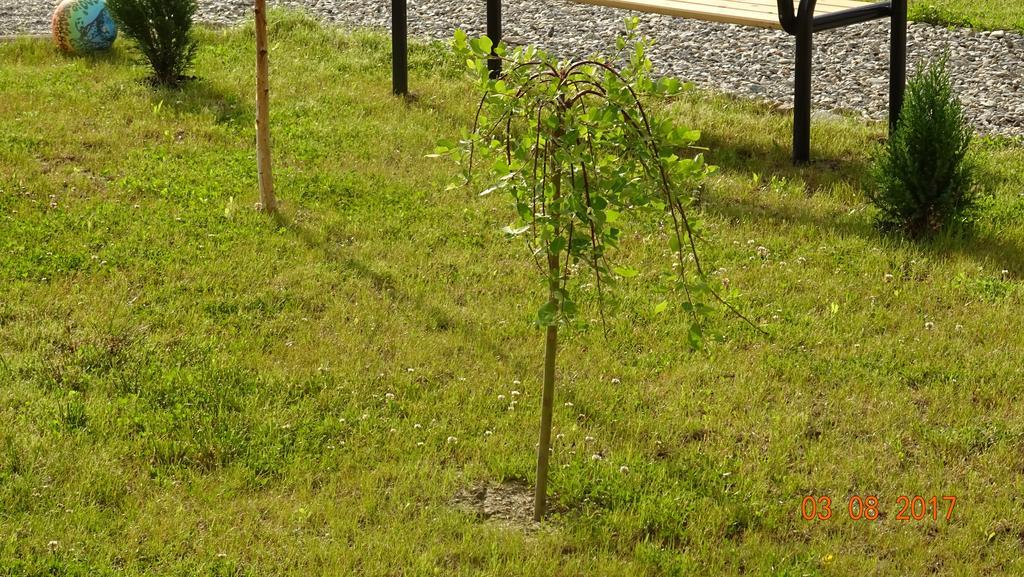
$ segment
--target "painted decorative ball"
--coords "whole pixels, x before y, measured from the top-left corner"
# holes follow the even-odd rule
[[[56,7],[52,20],[53,36],[59,47],[67,53],[85,53],[110,49],[117,36],[117,29],[104,0],[64,0]]]

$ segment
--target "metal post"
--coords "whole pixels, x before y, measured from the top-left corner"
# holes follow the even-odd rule
[[[907,62],[907,0],[892,0],[890,64],[889,120],[890,132],[896,129],[902,109],[906,82]]]
[[[798,16],[796,39],[795,77],[793,123],[793,163],[798,164],[808,163],[810,156],[811,118],[812,94],[812,75],[813,21],[811,16],[802,12]]]
[[[406,0],[392,0],[392,48],[393,70],[393,92],[397,95],[408,95],[408,29]]]
[[[487,0],[487,35],[493,44],[492,53],[501,41],[502,37],[502,25],[501,0]],[[501,69],[501,61],[496,58],[491,58],[488,63],[491,78],[496,78],[500,75]]]

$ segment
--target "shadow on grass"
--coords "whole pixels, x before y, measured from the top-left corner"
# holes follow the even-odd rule
[[[192,115],[211,114],[217,124],[240,124],[251,125],[255,120],[254,103],[239,98],[237,94],[230,92],[204,78],[191,78],[182,83],[179,88],[169,88],[157,87],[151,89],[151,100],[154,106],[167,106],[179,114]]]
[[[1012,240],[994,235],[990,232],[980,232],[966,238],[943,238],[916,242],[915,246],[936,256],[948,255],[953,253],[967,256],[979,262],[988,262],[1003,269],[1014,271],[1016,277],[1024,272],[1024,246]]]
[[[709,149],[705,154],[709,163],[719,166],[724,172],[740,174],[745,177],[755,174],[805,181],[807,190],[814,191],[822,187],[829,188],[839,183],[857,186],[862,183],[868,170],[868,161],[863,158],[822,158],[821,153],[816,151],[812,140],[812,162],[806,165],[795,165],[792,160],[792,144],[789,139],[777,140],[770,144],[757,143],[750,140],[739,141],[729,136],[706,130],[702,135],[700,145]]]
[[[804,197],[795,197],[792,201],[780,202],[778,197],[762,198],[758,192],[754,191],[740,198],[708,195],[702,204],[704,210],[709,213],[728,220],[732,224],[755,221],[765,221],[800,226],[807,226],[823,231],[834,231],[843,236],[857,236],[869,239],[880,239],[881,235],[876,231],[871,222],[861,216],[852,216],[840,209],[827,212],[799,206]]]
[[[950,236],[917,240],[908,240],[896,233],[883,233],[876,228],[871,218],[861,211],[852,214],[841,205],[829,211],[800,205],[803,198],[796,196],[781,201],[777,195],[765,199],[756,190],[741,196],[724,196],[709,194],[702,201],[703,210],[736,224],[753,221],[781,222],[796,226],[807,226],[822,231],[832,231],[842,236],[854,236],[876,243],[885,241],[897,244],[906,242],[922,252],[938,257],[960,254],[978,262],[987,262],[1019,274],[1024,274],[1024,246],[1020,243],[980,226],[973,232],[962,236]],[[831,163],[818,163],[788,172],[773,172],[769,164],[752,164],[744,166],[753,173],[764,169],[763,174],[782,174],[787,178],[802,179],[806,182],[849,183],[858,191],[857,180],[849,181],[833,172]],[[864,168],[855,167],[856,163],[844,167],[853,175]],[[723,166],[727,170],[735,169]]]
[[[462,336],[466,343],[486,349],[488,353],[505,365],[510,366],[519,374],[527,374],[535,368],[525,366],[509,354],[507,345],[495,342],[476,328],[471,320],[464,318],[456,318],[449,311],[425,301],[422,297],[408,293],[401,288],[400,284],[391,274],[377,270],[369,264],[341,253],[339,247],[321,239],[308,229],[283,214],[277,213],[272,217],[276,225],[292,232],[309,247],[322,251],[333,263],[362,277],[368,279],[376,291],[398,303],[425,313],[432,322],[431,330],[451,333],[455,332]]]
[[[107,65],[128,66],[133,64],[137,61],[133,56],[124,49],[114,48],[83,53],[77,52],[71,53],[65,52],[58,47],[51,37],[47,36],[43,36],[44,39],[49,39],[55,53],[68,61],[76,61],[85,63],[90,66],[101,65]]]

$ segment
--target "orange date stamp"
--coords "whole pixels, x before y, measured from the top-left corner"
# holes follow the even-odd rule
[[[958,498],[952,495],[931,497],[901,495],[896,499],[894,520],[907,522],[928,520],[937,521],[942,520],[951,521]],[[848,500],[845,507],[848,518],[855,521],[875,521],[886,516],[876,495],[852,495]],[[842,515],[842,503],[838,504],[839,513],[835,513],[837,508],[830,496],[807,496],[802,501],[800,507],[801,517],[806,521],[828,521],[837,514]]]

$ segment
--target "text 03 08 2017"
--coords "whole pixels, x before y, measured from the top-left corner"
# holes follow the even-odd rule
[[[805,521],[827,521],[838,515],[846,514],[850,520],[858,520],[874,521],[888,516],[890,512],[895,513],[894,519],[898,521],[948,521],[952,519],[957,500],[955,496],[916,496],[901,495],[896,498],[894,506],[885,508],[876,495],[853,495],[844,503],[835,501],[829,496],[816,496],[810,495],[803,498],[800,505],[800,514]]]

